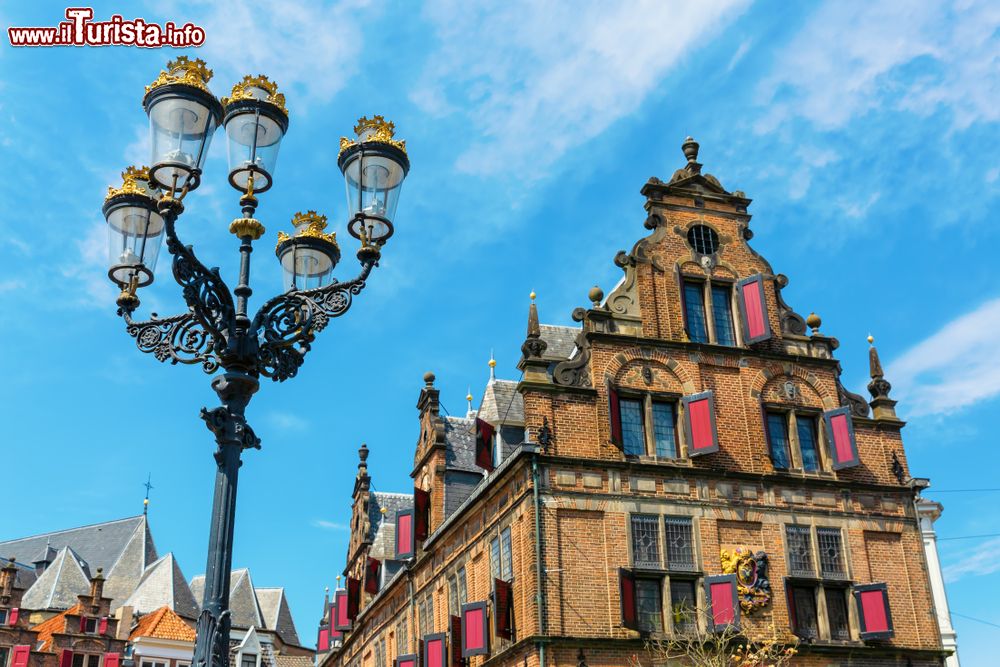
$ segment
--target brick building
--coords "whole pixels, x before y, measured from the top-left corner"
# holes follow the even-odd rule
[[[572,313],[580,328],[541,325],[532,301],[517,383],[490,378],[479,410],[461,418],[442,416],[434,374],[427,374],[417,402],[419,430],[412,472],[414,495],[372,493],[364,448],[354,489],[346,585],[324,609],[319,644],[322,667],[493,665],[622,667],[635,655],[647,666],[646,639],[702,634],[733,625],[752,638],[800,638],[796,665],[941,665],[944,658],[914,501],[927,482],[910,477],[893,402],[874,347],[870,351],[871,402],[847,390],[841,382],[836,339],[820,332],[820,317],[802,318],[780,294],[788,280],[751,247],[747,196],[727,190],[697,162],[698,144],[689,138],[682,146],[687,163],[666,182],[652,177],[643,187],[648,235],[614,257],[624,276],[606,296],[598,287],[590,290],[591,305]]]

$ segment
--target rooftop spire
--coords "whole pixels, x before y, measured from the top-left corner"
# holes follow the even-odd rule
[[[468,389],[466,398],[468,405],[467,412],[467,416],[474,416],[475,412],[472,404],[473,396],[471,393],[471,385]]]
[[[695,174],[700,173],[702,165],[697,162],[698,154],[700,146],[691,136],[687,136],[682,145],[682,150],[688,162],[686,169],[690,172]]]
[[[490,369],[490,383],[496,380],[495,373],[495,368],[497,363],[495,359],[493,354],[493,350],[491,348],[491,352],[490,359],[488,365]]]
[[[869,354],[869,363],[871,380],[867,387],[872,397],[870,404],[873,410],[874,419],[898,420],[894,407],[897,402],[888,397],[892,386],[884,377],[882,366],[877,349],[874,345],[874,337],[870,335],[866,338],[870,345]]]
[[[148,512],[149,500],[149,491],[154,488],[151,484],[151,473],[152,472],[148,473],[147,481],[144,485],[146,489],[145,496],[143,502],[143,513],[144,517]]]
[[[547,344],[541,337],[537,309],[535,302],[536,294],[533,290],[529,296],[531,300],[529,308],[529,312],[526,339],[522,345],[521,349],[525,359],[537,358],[541,358],[547,348]]]

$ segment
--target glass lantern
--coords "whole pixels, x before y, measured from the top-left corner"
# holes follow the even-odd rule
[[[190,191],[199,185],[201,171],[207,155],[212,136],[222,119],[222,106],[206,86],[213,74],[200,59],[190,60],[184,55],[167,64],[167,68],[146,90],[143,105],[149,118],[153,165],[150,170],[150,183],[166,191],[175,191],[186,187]]]
[[[122,173],[123,183],[120,188],[110,188],[103,207],[103,212],[108,222],[109,278],[124,290],[131,290],[148,285],[153,282],[155,268],[164,232],[164,222],[157,208],[158,193],[150,186],[148,168],[129,167]]]
[[[393,221],[402,183],[410,169],[404,141],[394,139],[394,124],[377,115],[370,120],[365,117],[361,118],[355,128],[356,140],[342,138],[338,164],[345,178],[349,213],[348,232],[353,236],[362,240],[363,245],[381,246],[393,233]]]
[[[228,142],[229,180],[233,187],[242,192],[263,192],[271,187],[280,143],[287,130],[289,117],[283,94],[279,93],[275,84],[263,76],[253,77],[247,76],[234,86],[230,97],[222,100],[224,108],[224,125]]]
[[[276,253],[283,270],[285,291],[315,289],[330,284],[333,278],[333,271],[340,258],[340,250],[336,240],[336,233],[323,233],[327,223],[327,218],[311,210],[304,213],[296,213],[292,220],[295,231],[291,236],[283,232],[279,232]]]

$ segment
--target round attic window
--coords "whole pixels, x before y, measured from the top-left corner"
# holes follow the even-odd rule
[[[691,247],[697,252],[704,255],[710,255],[717,252],[719,244],[719,238],[717,233],[711,228],[706,225],[693,225],[688,231],[687,239]]]

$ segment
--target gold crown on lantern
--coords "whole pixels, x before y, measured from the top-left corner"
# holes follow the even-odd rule
[[[160,72],[156,80],[146,87],[145,91],[147,94],[158,87],[171,84],[180,84],[190,86],[210,93],[207,83],[213,77],[213,71],[207,68],[205,61],[197,58],[192,60],[185,56],[180,56],[174,60],[168,62],[165,70]]]

